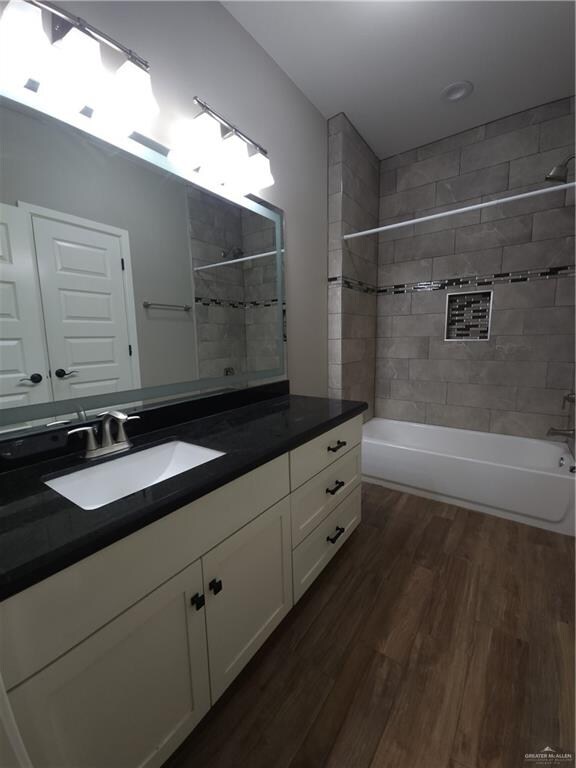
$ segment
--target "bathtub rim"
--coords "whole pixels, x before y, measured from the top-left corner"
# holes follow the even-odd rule
[[[568,468],[564,471],[564,467],[556,466],[553,470],[506,463],[500,463],[493,461],[450,453],[440,450],[433,450],[419,446],[406,445],[401,443],[380,437],[366,436],[364,431],[367,425],[374,421],[391,422],[395,424],[415,426],[429,430],[439,430],[453,432],[463,432],[469,435],[482,435],[490,437],[528,441],[540,445],[551,445],[561,448],[564,456],[568,457],[570,463],[576,463],[575,459],[570,450],[568,443],[557,441],[508,435],[456,428],[408,421],[388,419],[383,417],[374,417],[365,423],[363,427],[362,442],[385,445],[399,449],[412,451],[461,461],[465,461],[506,468],[548,475],[556,477],[562,477],[568,480],[572,479]]]

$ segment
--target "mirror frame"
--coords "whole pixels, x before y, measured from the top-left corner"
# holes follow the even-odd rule
[[[130,403],[145,405],[147,401],[178,399],[208,397],[218,391],[244,388],[253,382],[255,385],[286,378],[286,367],[284,345],[284,302],[283,257],[285,253],[284,234],[284,215],[282,210],[252,195],[244,197],[232,194],[225,194],[220,190],[197,184],[194,180],[180,172],[169,160],[169,156],[129,138],[119,140],[103,135],[102,131],[88,130],[87,119],[81,115],[64,120],[59,116],[47,109],[39,109],[34,103],[34,93],[23,88],[24,94],[0,90],[0,105],[25,112],[32,111],[35,115],[72,127],[91,138],[95,138],[183,180],[194,187],[267,218],[274,222],[276,249],[276,293],[278,298],[276,326],[277,350],[279,364],[277,368],[231,375],[122,391],[106,394],[0,409],[0,428],[15,427],[0,433],[0,441],[23,433],[45,430],[48,424],[25,425],[29,421],[39,421],[72,413],[83,414],[88,410],[97,410]]]

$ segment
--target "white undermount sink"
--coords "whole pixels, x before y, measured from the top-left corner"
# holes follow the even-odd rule
[[[159,483],[167,479],[224,455],[222,452],[180,441],[172,441],[131,454],[125,455],[107,462],[73,472],[45,482],[48,486],[85,510],[92,510]]]

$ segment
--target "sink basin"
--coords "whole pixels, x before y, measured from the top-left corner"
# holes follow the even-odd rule
[[[47,481],[45,484],[85,510],[93,510],[153,485],[224,455],[222,452],[180,441],[171,441],[136,453],[130,454]]]

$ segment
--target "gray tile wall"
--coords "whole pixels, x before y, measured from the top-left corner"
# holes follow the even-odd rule
[[[378,296],[375,411],[377,416],[522,436],[543,437],[550,426],[567,427],[569,417],[562,407],[562,397],[574,384],[574,282],[570,277],[494,286],[492,332],[489,342],[443,341],[446,291]],[[517,114],[381,161],[379,225],[543,187],[545,172],[574,151],[574,99],[564,99]],[[560,192],[380,234],[378,246],[378,286],[441,278],[543,268],[574,263],[574,195]]]
[[[329,189],[328,206],[329,235],[328,270],[329,278],[345,276],[375,286],[377,275],[377,238],[363,238],[345,243],[341,238],[342,234],[377,226],[379,162],[375,155],[343,113],[328,120],[329,147],[328,185]],[[376,297],[329,283],[328,309],[329,331],[329,397],[368,401],[369,406],[367,418],[373,416],[375,384]]]

